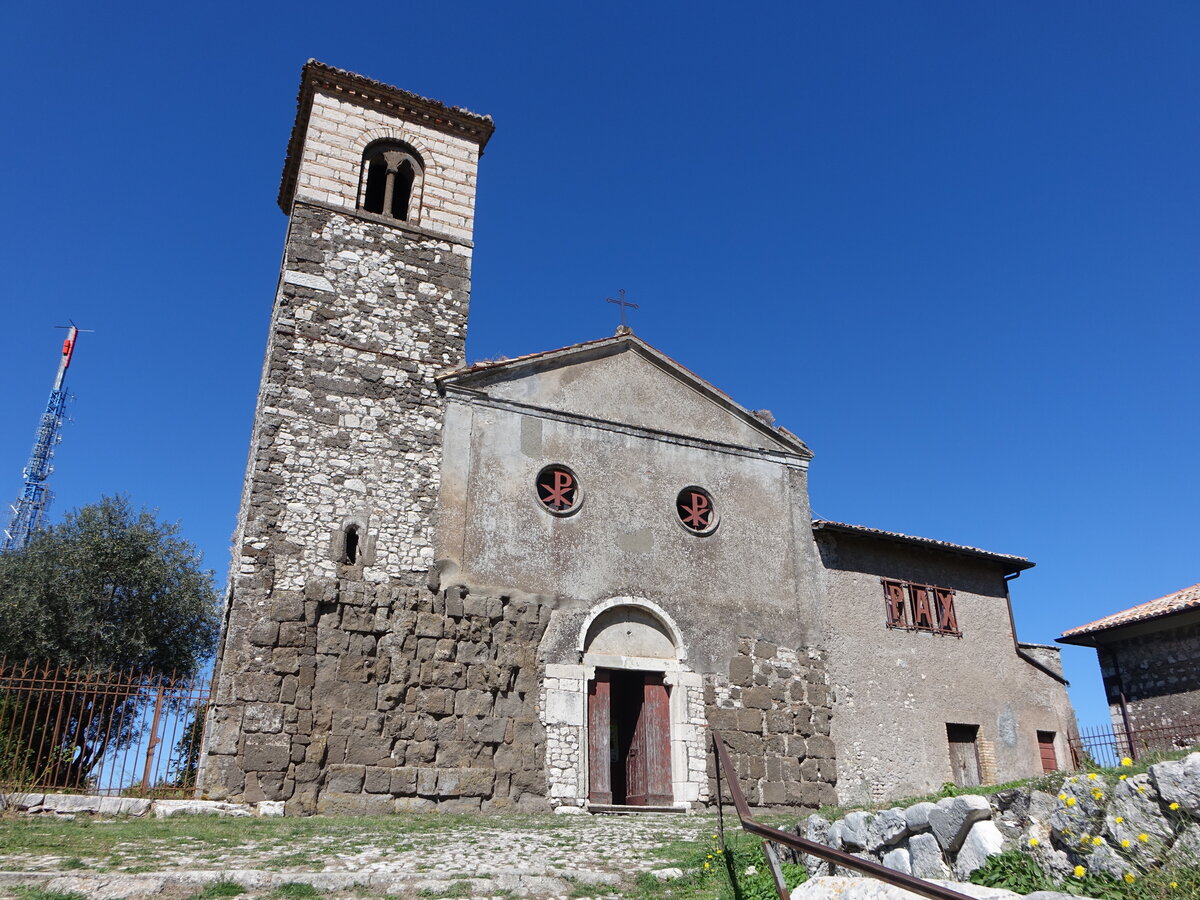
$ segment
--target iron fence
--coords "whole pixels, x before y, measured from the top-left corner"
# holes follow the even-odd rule
[[[179,677],[153,672],[94,670],[28,662],[11,663],[0,657],[0,789],[11,791],[65,791],[127,796],[192,796],[211,687],[206,676]]]
[[[1077,769],[1091,764],[1109,767],[1118,765],[1121,759],[1126,757],[1137,760],[1151,754],[1184,749],[1200,744],[1200,720],[1159,726],[1131,727],[1128,731],[1121,725],[1110,725],[1081,730],[1080,734],[1069,741],[1074,764]]]

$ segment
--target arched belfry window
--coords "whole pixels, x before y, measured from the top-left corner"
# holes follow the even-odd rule
[[[423,171],[420,159],[414,150],[403,144],[392,141],[372,143],[365,152],[363,159],[361,198],[360,206],[363,210],[403,221],[414,221],[416,217],[416,205],[413,200],[418,194]]]

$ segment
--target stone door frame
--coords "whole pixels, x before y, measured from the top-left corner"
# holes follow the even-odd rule
[[[596,603],[580,625],[576,647],[579,665],[546,665],[543,695],[542,716],[547,738],[547,785],[549,800],[558,805],[586,806],[590,779],[587,748],[587,687],[599,669],[661,673],[669,689],[671,778],[674,804],[685,808],[708,799],[703,679],[687,665],[687,649],[680,631],[668,613],[657,604],[643,598],[623,596]],[[593,623],[604,613],[619,607],[633,607],[649,614],[664,627],[674,647],[674,658],[654,658],[597,653],[587,650],[587,635]]]

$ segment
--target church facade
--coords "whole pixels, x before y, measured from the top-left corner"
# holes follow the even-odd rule
[[[284,801],[292,813],[696,806],[710,802],[715,785],[709,728],[721,730],[751,804],[797,808],[917,794],[952,780],[974,784],[1034,774],[1064,758],[1073,721],[1055,648],[1017,643],[1008,602],[1008,580],[1033,565],[1022,558],[812,518],[806,489],[811,452],[795,434],[746,409],[630,332],[520,359],[464,367],[477,165],[493,127],[490,119],[311,61],[306,65],[279,199],[289,223],[259,394],[200,778],[207,797]]]

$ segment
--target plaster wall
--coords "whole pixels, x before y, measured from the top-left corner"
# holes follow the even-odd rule
[[[983,780],[994,783],[1042,773],[1036,731],[1054,731],[1056,756],[1064,766],[1068,760],[1067,737],[1076,728],[1064,685],[1016,655],[1002,572],[992,565],[910,547],[896,548],[885,543],[822,535],[818,544],[825,568],[823,577],[829,616],[838,625],[829,629],[825,643],[834,695],[833,736],[838,749],[838,792],[842,803],[877,801],[929,793],[952,779],[946,724],[978,725],[978,744]],[[935,585],[956,590],[955,607],[962,637],[887,628],[881,577]]]
[[[503,369],[492,378],[482,377],[475,385],[491,396],[543,408],[656,430],[691,436],[752,448],[793,449],[761,427],[713,400],[712,388],[683,382],[654,356],[645,354],[630,344],[610,345],[573,356],[569,365],[557,365],[551,362],[512,372]]]
[[[769,635],[788,646],[807,647],[816,603],[812,590],[815,562],[808,522],[804,460],[790,454],[746,450],[492,401],[452,393],[448,396],[437,554],[457,561],[468,584],[499,585],[560,598],[541,652],[549,663],[578,664],[578,630],[594,603],[618,596],[638,596],[659,605],[679,627],[696,671],[721,672],[736,653],[737,633]],[[538,502],[534,479],[551,462],[569,466],[578,476],[585,496],[577,513],[563,517],[551,515]],[[677,492],[689,485],[699,485],[711,493],[721,521],[713,533],[701,537],[684,529],[675,512]],[[795,534],[792,510],[802,508],[801,534]],[[637,379],[640,369],[632,366],[627,380]]]

